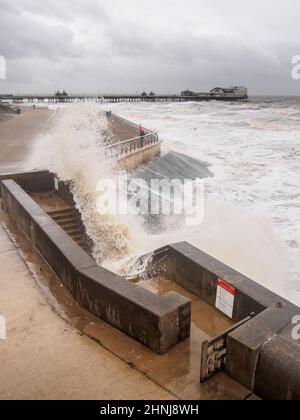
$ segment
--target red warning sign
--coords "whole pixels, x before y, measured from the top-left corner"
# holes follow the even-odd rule
[[[218,279],[217,284],[216,306],[217,310],[218,309],[227,316],[232,319],[233,315],[234,304],[236,292],[236,289],[222,279]]]

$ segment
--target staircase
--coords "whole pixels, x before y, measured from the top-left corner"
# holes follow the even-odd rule
[[[48,215],[73,239],[80,247],[90,255],[91,255],[92,243],[85,232],[85,229],[80,216],[79,212],[74,208],[68,207],[68,208],[57,210],[47,211]]]

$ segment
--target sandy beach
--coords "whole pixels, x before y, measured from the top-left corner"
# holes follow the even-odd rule
[[[30,151],[35,137],[43,128],[47,127],[52,111],[46,108],[38,108],[34,110],[31,108],[24,108],[22,113],[20,115],[2,114],[2,122],[0,118],[0,173],[11,172],[16,172],[24,169],[24,162]]]

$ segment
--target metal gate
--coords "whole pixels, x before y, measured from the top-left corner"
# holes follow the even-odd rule
[[[213,339],[203,342],[202,347],[201,359],[201,363],[200,382],[202,383],[212,377],[220,371],[224,369],[226,361],[226,356],[227,352],[226,343],[227,335],[229,334],[253,318],[256,314],[251,314],[250,316],[236,324],[218,336]]]

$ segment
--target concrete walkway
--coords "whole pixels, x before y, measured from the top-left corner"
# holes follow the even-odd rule
[[[32,108],[25,108],[21,115],[16,115],[9,119],[0,123],[0,173],[15,172],[20,171],[23,163],[27,156],[30,152],[35,136],[39,134],[44,127],[47,127],[48,122],[52,112],[46,108],[33,110]]]
[[[13,244],[0,223],[0,314],[6,318],[7,326],[7,341],[0,341],[0,362],[1,366],[0,385],[0,399],[149,399],[173,399],[172,395],[137,371],[135,370],[87,337],[83,335],[69,325],[53,311],[46,301],[45,297]]]

